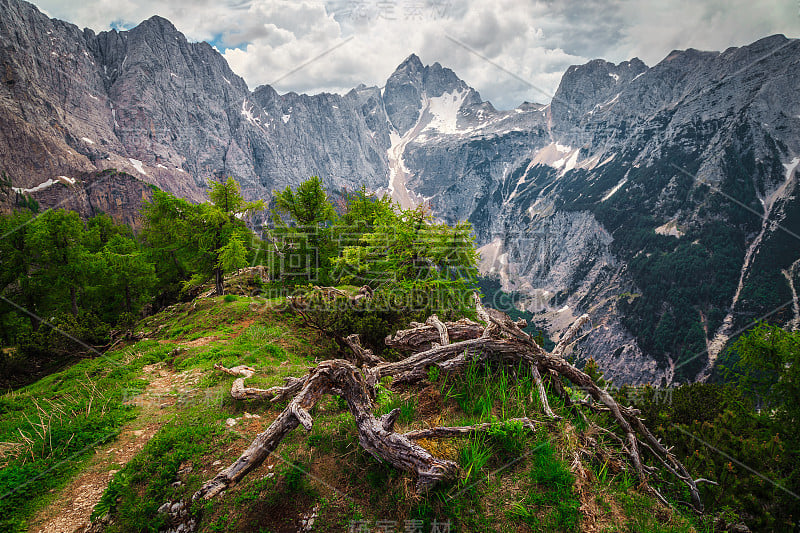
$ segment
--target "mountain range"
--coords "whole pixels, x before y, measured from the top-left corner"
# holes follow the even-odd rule
[[[189,42],[167,19],[155,16],[127,31],[95,32],[47,17],[31,4],[17,0],[0,1],[0,168],[11,180],[0,193],[6,208],[29,196],[45,207],[66,206],[88,215],[103,211],[135,225],[138,208],[154,186],[196,202],[206,198],[209,180],[234,175],[247,199],[270,198],[273,190],[296,185],[317,174],[331,190],[366,188],[391,194],[403,207],[425,204],[437,218],[451,223],[468,219],[473,225],[484,275],[495,277],[555,337],[578,315],[589,312],[594,327],[577,343],[576,358],[593,358],[614,382],[665,384],[709,378],[737,332],[759,318],[800,328],[797,288],[800,283],[800,201],[797,194],[797,167],[800,160],[800,41],[777,35],[722,52],[676,50],[651,68],[636,58],[616,65],[600,59],[568,68],[549,104],[525,103],[513,110],[497,110],[449,69],[409,55],[381,87],[358,86],[346,94],[279,94],[269,85],[251,91],[210,44]]]

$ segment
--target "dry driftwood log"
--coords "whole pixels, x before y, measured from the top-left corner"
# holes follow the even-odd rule
[[[442,342],[442,337],[438,328],[434,325],[427,322],[423,324],[415,323],[411,329],[397,331],[394,336],[390,336],[385,339],[385,344],[389,347],[404,352],[421,352],[430,349],[434,343],[444,344],[478,338],[483,334],[484,327],[477,323],[468,319],[462,319],[458,321],[446,323],[447,338],[448,342]]]
[[[424,324],[413,324],[411,329],[401,331],[386,340],[387,345],[410,354],[403,360],[392,362],[383,361],[362,346],[356,334],[344,340],[352,353],[351,360],[335,359],[321,363],[302,378],[287,378],[286,385],[263,390],[246,387],[243,382],[255,372],[252,368],[241,366],[229,369],[216,365],[221,371],[238,376],[230,392],[235,398],[277,401],[290,398],[290,403],[271,425],[257,437],[239,459],[203,485],[193,498],[210,498],[236,483],[265,460],[276,448],[286,434],[301,425],[309,431],[314,423],[309,411],[323,394],[337,394],[344,398],[355,419],[361,446],[374,456],[417,476],[417,491],[424,492],[437,483],[455,478],[458,473],[457,464],[437,458],[411,441],[423,438],[464,436],[489,429],[489,424],[464,427],[432,428],[400,434],[393,430],[399,409],[377,419],[372,413],[377,383],[384,377],[393,376],[393,385],[425,379],[429,367],[435,366],[444,371],[455,372],[475,361],[487,360],[516,367],[521,363],[530,365],[544,412],[550,419],[558,418],[549,406],[542,376],[546,377],[558,393],[576,408],[584,406],[609,413],[615,420],[621,435],[599,428],[615,436],[634,468],[643,486],[666,504],[665,499],[647,481],[656,468],[645,464],[642,459],[642,449],[646,450],[669,472],[689,488],[693,507],[698,511],[703,510],[696,482],[683,465],[649,430],[638,417],[638,411],[618,404],[607,391],[599,387],[588,375],[565,360],[563,355],[589,320],[587,315],[580,317],[564,334],[551,352],[546,351],[521,329],[526,325],[524,321],[515,322],[497,310],[484,308],[476,293],[475,300],[477,315],[484,325],[468,320],[443,323],[434,315]],[[559,381],[563,377],[595,402],[572,402]],[[539,422],[521,419],[524,426],[532,431]]]

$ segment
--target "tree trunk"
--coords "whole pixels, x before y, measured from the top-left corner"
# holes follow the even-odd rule
[[[131,301],[130,287],[127,283],[125,286],[125,306],[126,312],[131,313],[132,306]]]
[[[232,464],[203,485],[194,495],[193,499],[207,499],[234,485],[248,473],[261,464],[277,447],[285,436],[301,424],[308,431],[312,430],[313,420],[309,412],[323,394],[336,390],[347,402],[348,407],[355,419],[360,443],[365,450],[380,460],[385,460],[397,468],[417,474],[417,491],[424,492],[439,482],[456,478],[459,466],[451,461],[437,458],[402,434],[394,432],[394,423],[401,412],[397,409],[377,419],[372,413],[373,399],[369,391],[374,390],[366,382],[360,370],[346,360],[337,359],[323,362],[312,370],[302,389],[269,427],[255,439],[245,452]]]
[[[178,260],[175,254],[174,250],[170,250],[169,254],[172,259],[173,263],[175,266],[178,273],[178,277],[183,280],[186,276],[185,271]]]
[[[221,268],[214,268],[215,285],[216,295],[220,296],[224,294],[224,276]]]
[[[77,319],[78,315],[77,292],[77,291],[74,285],[70,286],[70,290],[71,310],[72,313]]]

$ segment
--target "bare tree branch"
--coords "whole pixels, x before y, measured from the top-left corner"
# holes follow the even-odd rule
[[[542,378],[543,373],[566,403],[577,408],[586,407],[609,414],[619,427],[620,435],[590,422],[590,427],[613,437],[627,456],[644,487],[663,502],[667,500],[647,482],[655,467],[644,464],[640,449],[646,449],[671,474],[688,487],[696,510],[703,510],[696,483],[709,481],[702,479],[694,480],[674,454],[661,444],[638,417],[639,411],[618,404],[610,394],[594,382],[591,377],[565,360],[562,355],[589,319],[588,315],[581,316],[564,334],[552,352],[547,352],[522,330],[527,324],[523,321],[514,322],[504,313],[483,307],[476,294],[476,312],[486,326],[469,321],[443,323],[434,315],[424,324],[417,324],[386,339],[386,344],[410,353],[404,360],[385,362],[362,347],[357,335],[348,336],[345,341],[354,355],[354,362],[338,359],[322,362],[302,378],[287,378],[286,385],[265,390],[245,387],[243,382],[256,371],[243,365],[229,369],[216,365],[221,371],[237,376],[230,393],[238,398],[292,399],[287,407],[263,434],[258,436],[238,460],[203,485],[193,498],[210,498],[234,484],[264,461],[286,435],[301,424],[308,431],[314,425],[310,410],[323,394],[337,394],[344,398],[356,422],[361,446],[374,456],[417,476],[417,490],[424,492],[437,483],[455,478],[458,468],[452,461],[437,458],[411,441],[426,438],[465,436],[487,430],[492,424],[481,424],[474,426],[429,428],[399,434],[393,431],[399,413],[397,409],[379,418],[372,413],[376,384],[384,377],[394,377],[393,386],[424,379],[431,365],[453,373],[477,361],[491,360],[496,364],[516,367],[522,363],[530,366],[545,414],[551,419],[559,418],[550,407]],[[574,403],[559,382],[565,379],[588,394],[596,403],[580,401]],[[538,423],[526,419],[518,419],[532,431]],[[337,292],[320,288],[326,297],[343,297]]]

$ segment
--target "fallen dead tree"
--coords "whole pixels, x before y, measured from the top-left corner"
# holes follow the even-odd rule
[[[614,437],[631,463],[643,487],[667,504],[666,500],[648,481],[657,468],[643,462],[642,451],[646,450],[662,466],[689,489],[693,509],[702,511],[697,481],[691,477],[682,463],[655,437],[638,417],[639,411],[621,405],[586,374],[565,360],[563,355],[588,321],[588,315],[581,316],[565,333],[552,351],[548,353],[521,329],[527,325],[524,321],[513,322],[505,313],[483,307],[476,294],[475,301],[477,316],[484,324],[466,320],[442,323],[434,314],[423,324],[417,323],[387,339],[386,344],[409,355],[403,359],[391,362],[383,360],[361,345],[358,335],[351,335],[344,340],[350,351],[349,358],[324,361],[300,378],[288,377],[284,386],[262,389],[246,387],[244,383],[255,372],[252,368],[241,366],[230,369],[215,365],[221,371],[238,376],[230,393],[238,399],[261,399],[273,402],[291,399],[288,405],[270,426],[256,438],[237,460],[203,485],[194,495],[194,499],[211,498],[235,484],[264,461],[273,452],[288,433],[300,426],[309,431],[314,423],[309,411],[324,394],[336,394],[345,399],[356,423],[360,445],[372,455],[416,476],[416,489],[423,493],[434,485],[458,477],[458,467],[454,462],[437,458],[412,441],[419,439],[464,436],[487,430],[490,424],[462,427],[444,427],[413,431],[403,434],[393,431],[399,408],[379,418],[372,413],[377,383],[383,378],[392,376],[392,386],[423,380],[433,366],[447,372],[457,372],[474,362],[489,361],[501,365],[530,365],[544,412],[550,419],[558,418],[548,404],[543,379],[548,380],[569,405],[607,412],[616,422],[617,432],[598,428]],[[573,403],[561,383],[561,377],[586,394],[586,398]],[[523,426],[533,431],[539,422],[522,418]]]

